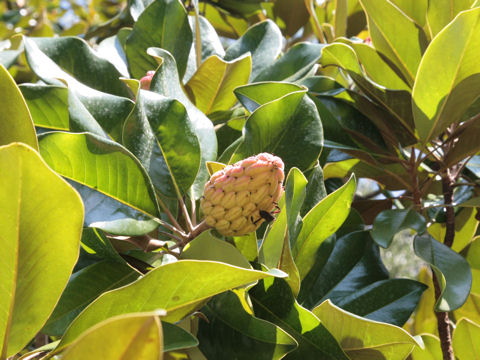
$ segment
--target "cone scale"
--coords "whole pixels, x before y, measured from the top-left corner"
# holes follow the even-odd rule
[[[206,223],[225,236],[241,236],[256,230],[265,220],[265,213],[270,213],[277,207],[277,203],[283,194],[284,166],[283,161],[278,157],[268,153],[262,153],[254,156],[247,158],[214,173],[206,184],[201,202],[201,207],[204,214]]]

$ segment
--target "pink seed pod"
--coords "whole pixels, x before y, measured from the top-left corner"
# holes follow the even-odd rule
[[[283,194],[284,164],[280,158],[268,153],[262,153],[240,161],[214,173],[206,184],[203,196],[201,200],[201,206],[207,225],[215,228],[222,234],[226,236],[240,236],[256,230],[264,221],[272,220],[273,216],[267,216],[277,207],[277,203]]]

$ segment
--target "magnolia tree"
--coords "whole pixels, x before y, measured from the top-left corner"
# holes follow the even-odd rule
[[[477,238],[480,176],[480,5],[478,1],[406,0],[336,0],[214,1],[136,0],[114,2],[94,1],[62,10],[51,4],[2,1],[0,77],[0,359],[307,359],[468,360],[480,357],[480,242]],[[392,277],[378,251],[398,241],[400,232],[414,244],[395,256],[419,257],[426,265],[414,279]],[[369,191],[360,193],[356,189],[358,179],[369,179]],[[76,13],[76,20],[67,22],[62,12]]]

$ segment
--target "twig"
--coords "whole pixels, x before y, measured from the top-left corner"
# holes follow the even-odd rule
[[[187,210],[184,199],[183,198],[179,198],[179,205],[181,209],[184,216],[188,231],[189,231],[190,234],[193,230],[192,222],[190,218],[190,216]]]
[[[159,204],[167,215],[173,225],[173,227],[169,228],[171,230],[178,233],[178,232],[185,233],[184,229],[182,228],[170,211],[158,194],[156,194],[156,197]]]

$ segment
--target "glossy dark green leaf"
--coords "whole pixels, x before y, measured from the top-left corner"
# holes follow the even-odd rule
[[[386,210],[380,213],[375,219],[371,233],[372,238],[374,239],[376,243],[384,248],[388,248],[393,240],[395,235],[402,230],[411,229],[421,234],[426,230],[426,222],[423,216],[411,208],[409,209],[404,209]]]
[[[322,52],[322,66],[335,65],[345,69],[362,91],[368,96],[379,104],[391,117],[392,121],[385,123],[385,119],[379,119],[369,116],[371,120],[388,139],[398,137],[398,139],[404,143],[414,143],[413,118],[411,107],[411,96],[409,91],[388,89],[373,82],[366,77],[358,61],[358,59],[353,49],[346,44],[338,43],[334,43],[325,47]],[[356,105],[359,110],[365,113],[364,107],[366,107],[357,101]]]
[[[349,148],[354,151],[358,150],[367,149],[372,152],[381,153],[385,152],[387,147],[381,133],[369,119],[347,103],[339,99],[329,96],[316,96],[312,98],[316,106],[322,120],[322,124],[324,131],[324,137],[326,141],[335,142],[337,146],[341,146],[348,150]]]
[[[422,29],[417,25],[399,9],[390,2],[384,1],[379,2],[375,0],[359,0],[363,7],[368,19],[368,26],[373,45],[377,50],[381,52],[391,61],[397,66],[405,78],[409,85],[413,85],[419,64],[427,44],[426,36]]]
[[[371,239],[367,231],[349,233],[334,243],[330,240],[319,248],[315,257],[315,262],[312,268],[302,282],[302,286],[298,298],[299,303],[308,308],[312,308],[329,298],[335,305],[344,298],[377,281],[387,279],[389,274],[382,263],[378,249]]]
[[[459,308],[466,300],[469,294],[472,283],[472,275],[470,267],[467,261],[460,255],[443,244],[433,238],[428,234],[421,236],[416,236],[414,242],[414,250],[417,255],[432,266],[439,280],[442,293],[435,306],[436,311],[450,311]]]
[[[201,154],[201,165],[196,179],[193,186],[195,198],[199,198],[202,195],[205,182],[208,180],[209,176],[205,163],[208,161],[215,161],[217,157],[217,143],[215,133],[212,122],[197,108],[192,104],[183,91],[177,71],[176,67],[175,60],[169,52],[158,48],[152,48],[148,50],[151,55],[163,61],[160,67],[157,71],[152,81],[150,90],[167,97],[173,98],[179,101],[185,106],[189,118],[193,125],[200,144]]]
[[[233,60],[249,52],[251,53],[252,59],[252,66],[251,79],[254,79],[260,72],[274,61],[280,53],[282,45],[282,35],[277,25],[269,19],[252,26],[235,42],[226,50],[224,60],[229,61]]]
[[[295,81],[300,79],[306,75],[313,68],[320,58],[323,44],[305,43],[294,44],[284,55],[261,71],[258,75],[254,77],[254,81]]]
[[[293,245],[293,255],[301,276],[302,280],[314,264],[315,256],[316,252],[323,241],[333,234],[342,224],[348,215],[356,186],[355,177],[352,176],[346,184],[320,201],[314,208],[307,213],[303,219],[303,224],[300,232]]]
[[[179,326],[166,322],[162,322],[163,333],[164,341],[164,352],[172,351],[180,349],[190,348],[198,345],[198,341],[196,337]]]
[[[153,188],[147,174],[136,158],[127,150],[117,143],[89,134],[75,134],[59,132],[43,134],[40,139],[41,154],[50,167],[63,176],[96,190],[148,215],[158,216],[157,204]]]
[[[130,112],[134,104],[131,100],[125,97],[113,95],[108,93],[99,91],[80,82],[63,69],[44,53],[39,48],[36,43],[31,39],[25,38],[25,52],[26,58],[30,66],[37,76],[50,85],[65,86],[65,81],[68,85],[69,89],[68,99],[69,103],[69,111],[71,122],[71,127],[73,131],[86,131],[94,133],[101,136],[105,136],[104,131],[116,140],[120,139],[123,122]]]
[[[234,91],[235,95],[241,103],[249,112],[253,112],[260,106],[294,92],[297,92],[303,90],[301,86],[285,82],[275,82],[262,82],[250,84],[238,87]]]
[[[8,69],[9,68],[14,64],[19,56],[22,52],[22,50],[3,50],[1,51],[0,52],[0,64],[4,66],[4,67]]]
[[[241,268],[218,262],[194,260],[182,260],[163,265],[156,268],[140,279],[132,284],[110,292],[105,293],[101,296],[81,313],[72,324],[63,338],[59,348],[68,344],[80,335],[83,331],[97,323],[112,316],[128,313],[132,311],[151,311],[155,309],[165,309],[168,313],[163,319],[170,322],[178,321],[201,306],[210,297],[233,288],[243,286],[267,277],[286,275],[280,272],[270,273]],[[158,284],[162,284],[162,291],[158,291]],[[150,299],[146,303],[145,299]]]
[[[43,333],[53,336],[61,336],[80,312],[100,295],[105,292],[128,284],[136,280],[141,275],[125,264],[105,260],[86,267],[73,274],[55,309],[42,330]]]
[[[302,217],[323,199],[327,194],[324,183],[322,167],[317,163],[306,175],[308,179],[306,190],[306,194],[304,202],[300,213]]]
[[[73,181],[69,181],[72,186],[80,193],[85,206],[85,211],[84,226],[89,227],[98,228],[111,234],[133,236],[146,234],[154,230],[158,227],[158,222],[144,212],[137,210],[126,204],[89,186]]]
[[[223,47],[219,37],[215,29],[205,17],[200,15],[199,17],[199,21],[201,45],[201,55],[202,61],[213,55],[216,55],[223,58],[225,54],[225,51]],[[196,35],[196,30],[194,25],[192,25],[193,38],[195,39]],[[192,17],[189,18],[192,19]]]
[[[97,53],[100,57],[104,58],[114,65],[118,72],[124,77],[129,78],[129,73],[127,65],[127,61],[124,49],[121,41],[122,37],[125,37],[129,34],[125,34],[128,29],[120,29],[117,35],[109,37],[101,41],[96,49]]]
[[[0,113],[0,145],[6,145],[12,142],[22,142],[31,146],[38,150],[38,145],[34,126],[30,112],[20,90],[12,77],[2,64],[0,66],[0,105],[2,110]]]
[[[14,143],[0,147],[0,214],[0,237],[2,245],[0,249],[0,284],[0,358],[5,359],[14,355],[23,349],[47,321],[67,283],[78,257],[84,210],[79,196],[68,184],[49,168],[34,149],[24,144]]]
[[[200,164],[201,158],[199,141],[195,133],[194,126],[188,117],[186,108],[177,100],[167,98],[149,91],[140,90],[137,96],[136,106],[125,122],[123,134],[123,143],[142,163],[147,170],[155,186],[163,195],[172,197],[186,193],[196,178]]]
[[[480,7],[462,13],[443,30],[430,44],[423,58],[419,68],[413,91],[413,109],[416,127],[420,138],[423,142],[427,142],[442,132],[451,124],[460,120],[464,113],[477,97],[480,87],[480,64],[475,60],[480,50],[480,43],[476,40],[480,35]],[[446,75],[438,77],[438,71],[440,65]],[[445,53],[451,54],[448,58],[442,58]]]
[[[432,39],[449,23],[457,16],[459,12],[465,10],[470,9],[475,0],[458,0],[454,1],[442,0],[438,0],[434,1],[428,1],[428,9],[427,13],[428,25]]]
[[[68,104],[68,89],[60,86],[50,85],[22,84],[20,88],[26,101],[32,117],[33,121],[36,126],[57,130],[63,130],[67,131],[70,130]]]
[[[288,284],[282,279],[272,280],[268,279],[261,282],[249,291],[255,315],[260,318],[275,324],[281,328],[296,340],[298,344],[298,348],[287,355],[284,359],[302,359],[307,360],[314,359],[337,359],[347,360],[348,358],[342,350],[334,338],[323,325],[319,319],[312,313],[298,304],[295,299]]]
[[[200,349],[208,359],[250,359],[254,353],[256,358],[266,360],[281,359],[287,353],[296,348],[296,341],[282,329],[273,324],[255,317],[245,311],[236,293],[229,291],[216,296],[202,308],[202,312],[207,318],[208,322],[200,320],[198,336],[200,343]]]
[[[337,305],[343,309],[369,319],[388,323],[399,326],[403,326],[416,308],[422,294],[426,290],[427,286],[419,282],[408,279],[390,279],[378,281],[355,292],[339,300]]]
[[[82,39],[78,37],[55,37],[51,38],[30,38],[29,41],[33,41],[37,45],[38,49],[42,52],[56,64],[65,72],[72,76],[81,83],[89,87],[102,92],[123,97],[130,97],[131,94],[126,85],[119,79],[122,75],[109,61],[97,55],[89,45]],[[53,73],[48,77],[55,77]]]
[[[132,76],[138,79],[146,75],[147,71],[157,69],[157,64],[155,60],[147,54],[147,49],[151,47],[157,47],[162,48],[168,51],[172,54],[176,61],[181,79],[185,73],[188,58],[192,42],[192,32],[189,23],[187,14],[182,4],[179,0],[156,0],[149,5],[141,14],[133,27],[133,30],[128,37],[126,43],[126,52],[129,68]]]
[[[243,141],[229,162],[235,162],[246,157],[263,152],[273,153],[282,158],[287,170],[294,166],[302,170],[306,170],[315,164],[320,154],[323,143],[323,133],[320,118],[313,102],[306,96],[304,91],[298,91],[266,104],[260,107],[248,118],[243,131]],[[295,150],[302,148],[302,154]]]
[[[112,245],[110,241],[101,230],[93,228],[86,228],[83,230],[81,243],[83,248],[87,253],[92,254],[102,259],[108,260],[112,262],[116,262],[121,264],[125,264],[125,261],[119,254]]]
[[[327,300],[311,311],[322,321],[322,322],[340,344],[351,360],[371,359],[404,360],[411,352],[417,344],[414,338],[403,329],[392,325],[369,320],[358,317],[337,307]]]
[[[475,119],[464,123],[458,130],[457,137],[458,135],[458,141],[455,146],[448,153],[444,161],[446,166],[450,166],[476,154],[480,149],[480,145],[477,134],[479,133],[480,129],[480,119]]]

